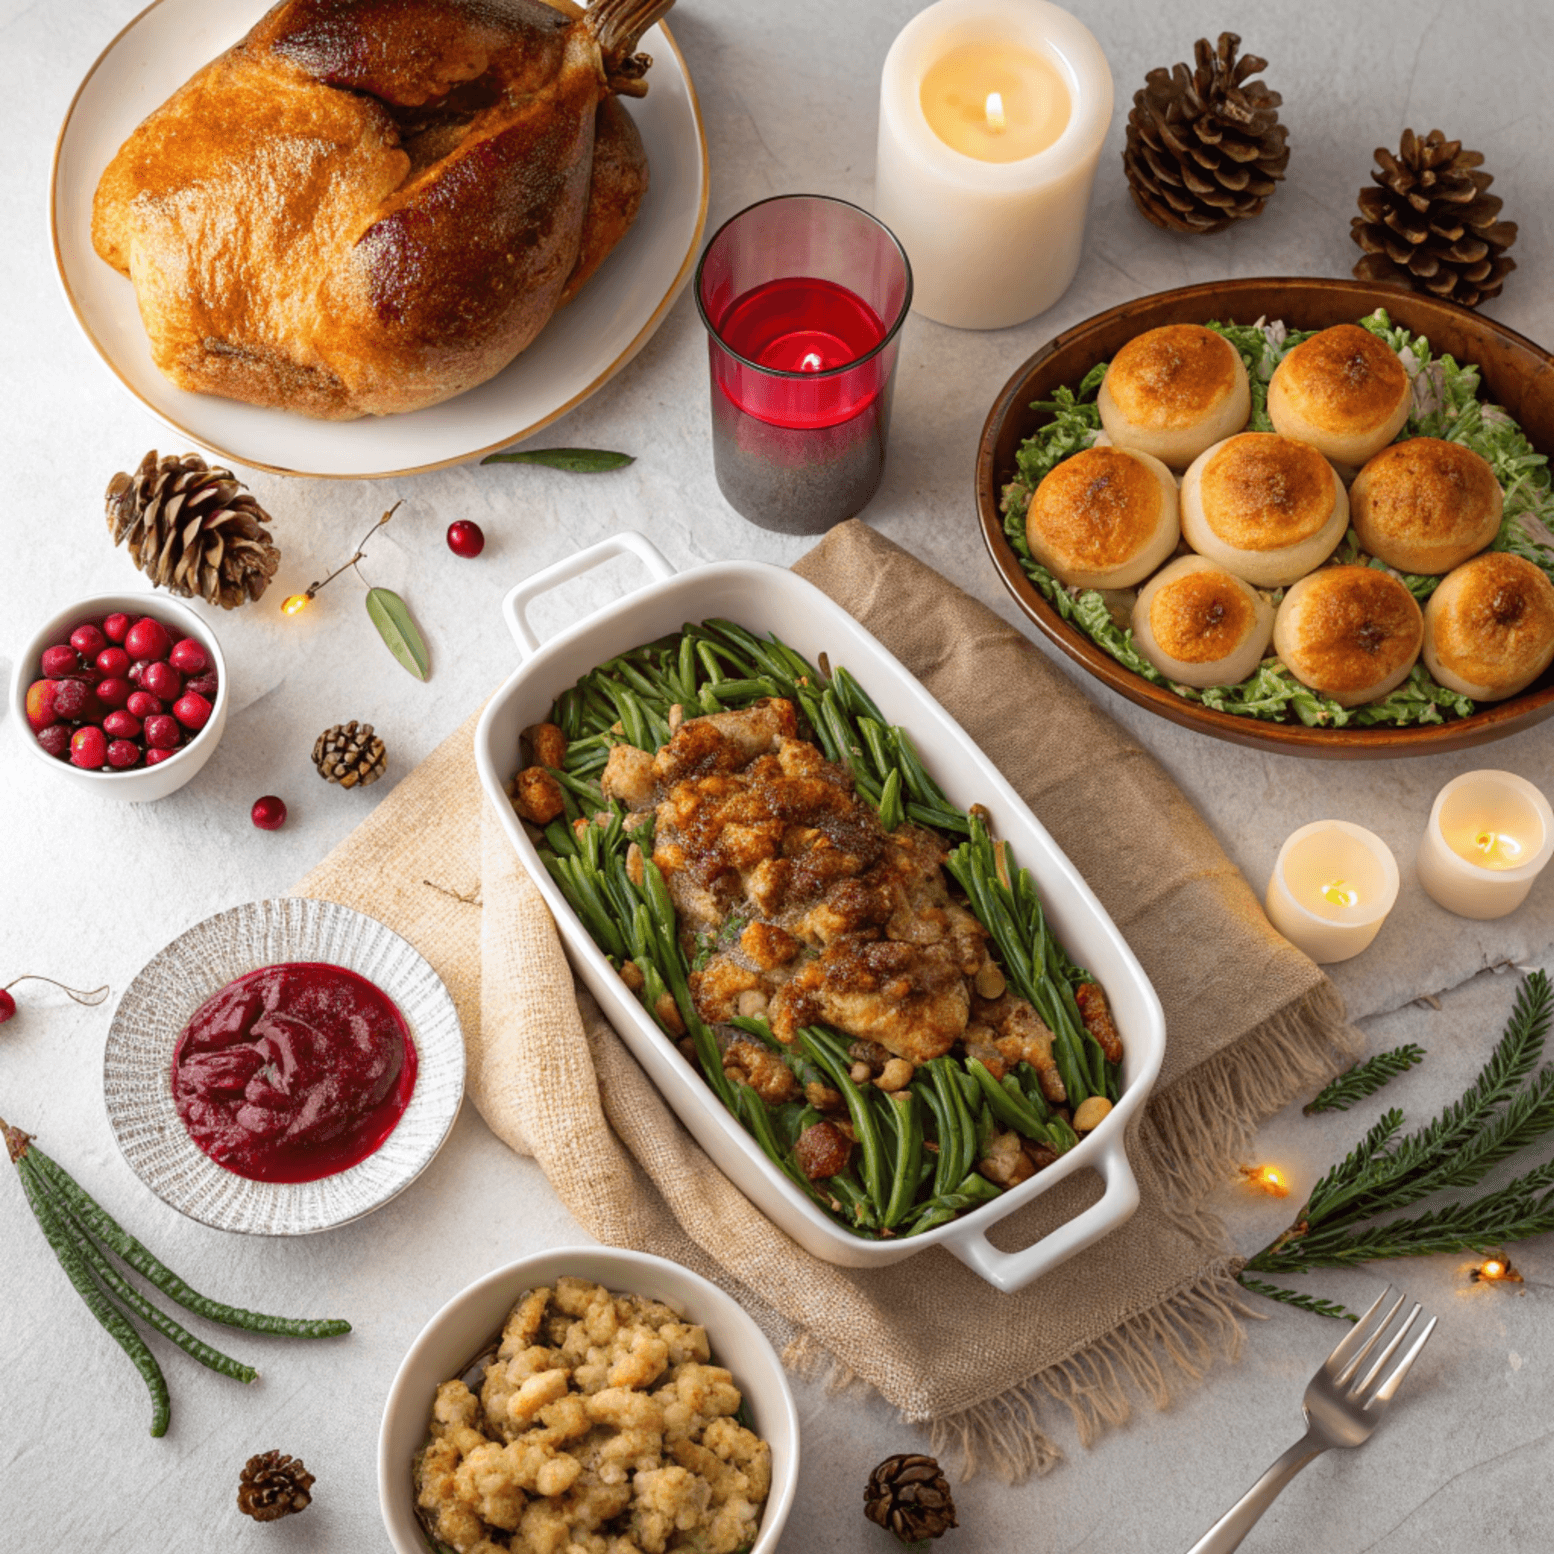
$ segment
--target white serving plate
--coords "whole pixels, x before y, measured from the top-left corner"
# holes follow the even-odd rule
[[[562,561],[513,588],[504,601],[505,614],[524,661],[487,705],[475,734],[476,764],[486,796],[555,917],[570,958],[636,1058],[707,1153],[752,1202],[813,1255],[842,1266],[879,1267],[940,1244],[1000,1290],[1017,1291],[1127,1220],[1139,1202],[1125,1147],[1125,1132],[1157,1077],[1164,1053],[1165,1023],[1159,1000],[1132,951],[1083,879],[993,764],[897,659],[841,608],[792,571],[755,561],[714,563],[678,575],[646,537],[628,530]],[[1077,961],[1089,967],[1104,986],[1125,1045],[1121,1099],[1102,1124],[1053,1165],[988,1205],[922,1236],[878,1243],[851,1236],[827,1218],[775,1166],[658,1028],[624,984],[555,886],[503,792],[517,761],[520,730],[547,717],[554,697],[603,661],[631,647],[679,630],[684,623],[713,617],[732,619],[759,635],[774,632],[813,663],[822,652],[854,674],[890,721],[908,730],[925,765],[956,806],[985,805],[996,830],[1035,879],[1051,923]],[[534,597],[622,552],[638,556],[655,581],[576,623],[541,648],[524,612]],[[1090,1167],[1106,1180],[1101,1200],[1027,1249],[1003,1253],[988,1240],[987,1230],[1072,1173]]]
[[[568,1274],[597,1281],[614,1292],[636,1294],[660,1300],[706,1330],[714,1362],[729,1370],[747,1403],[754,1431],[772,1447],[772,1481],[756,1539],[747,1554],[773,1554],[795,1498],[799,1461],[799,1421],[782,1364],[763,1333],[732,1297],[694,1272],[663,1258],[627,1250],[589,1246],[551,1249],[499,1268],[455,1296],[429,1320],[401,1363],[385,1402],[378,1443],[378,1482],[381,1511],[395,1554],[427,1554],[428,1545],[415,1512],[411,1488],[414,1456],[426,1439],[437,1385],[460,1374],[500,1330],[522,1293]]]
[[[651,183],[636,223],[572,303],[558,312],[535,342],[496,377],[450,401],[410,414],[333,423],[177,389],[155,368],[131,284],[96,256],[90,237],[92,199],[101,174],[133,129],[199,69],[243,36],[267,9],[264,0],[154,0],[109,43],[78,88],[57,141],[50,188],[50,222],[57,272],[76,319],[114,376],[170,429],[228,460],[279,473],[348,478],[402,475],[461,462],[526,438],[573,408],[623,368],[651,337],[688,280],[705,225],[709,185],[707,149],[696,94],[683,58],[664,24],[648,30],[640,46],[654,58],[647,97],[626,104],[644,140]]]

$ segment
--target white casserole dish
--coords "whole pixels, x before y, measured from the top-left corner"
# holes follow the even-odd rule
[[[794,572],[764,563],[723,561],[678,574],[644,536],[628,530],[555,564],[513,588],[503,609],[524,661],[489,702],[475,733],[475,760],[485,794],[556,919],[569,957],[630,1050],[707,1153],[750,1200],[806,1250],[841,1267],[872,1267],[893,1263],[938,1244],[994,1285],[1015,1292],[1125,1222],[1138,1205],[1138,1188],[1126,1156],[1125,1133],[1159,1073],[1165,1042],[1164,1013],[1143,969],[1084,880],[988,758],[898,661],[846,612]],[[759,635],[774,632],[813,663],[822,652],[852,672],[888,718],[909,732],[926,767],[957,807],[980,803],[991,812],[993,828],[1034,879],[1055,930],[1076,960],[1090,969],[1106,990],[1125,1048],[1120,1101],[1100,1126],[1055,1163],[1000,1198],[936,1230],[901,1241],[870,1241],[851,1235],[826,1217],[779,1170],[662,1033],[621,980],[552,881],[503,791],[517,765],[520,730],[547,718],[554,698],[591,669],[621,652],[712,616],[730,619]],[[542,647],[526,619],[526,607],[539,594],[625,552],[640,558],[654,581],[569,627]],[[1102,1199],[1028,1248],[1010,1254],[992,1246],[987,1230],[1066,1177],[1088,1167],[1106,1182]]]

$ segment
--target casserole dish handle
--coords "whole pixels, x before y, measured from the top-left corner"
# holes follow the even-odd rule
[[[676,575],[675,570],[658,549],[640,531],[624,530],[553,564],[515,585],[503,599],[503,614],[520,652],[521,658],[526,661],[539,651],[540,643],[526,616],[527,606],[539,595],[590,570],[615,556],[628,554],[637,556],[656,582],[666,581]]]
[[[982,1228],[963,1230],[945,1237],[942,1245],[977,1274],[1005,1293],[1015,1293],[1128,1220],[1139,1204],[1139,1190],[1126,1153],[1123,1132],[1121,1128],[1095,1167],[1106,1183],[1101,1200],[1029,1247],[1014,1253],[1004,1253],[991,1244]]]

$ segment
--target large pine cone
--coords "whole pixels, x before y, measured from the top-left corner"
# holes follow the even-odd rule
[[[304,1510],[311,1502],[310,1489],[316,1481],[300,1460],[275,1450],[250,1457],[241,1473],[237,1499],[240,1511],[260,1522],[273,1521]]]
[[[1195,43],[1195,70],[1182,63],[1150,71],[1129,115],[1123,159],[1134,202],[1151,223],[1169,230],[1208,234],[1260,213],[1285,171],[1289,157],[1286,128],[1277,120],[1282,98],[1261,81],[1247,79],[1266,68],[1267,61],[1252,54],[1237,59],[1240,36],[1224,31],[1213,48],[1205,37]]]
[[[374,783],[386,770],[386,747],[381,737],[375,735],[372,724],[359,725],[353,720],[325,730],[316,741],[312,758],[321,776],[346,788]]]
[[[950,1488],[935,1458],[920,1454],[897,1454],[880,1463],[870,1475],[865,1494],[866,1516],[908,1545],[937,1537],[958,1525]]]
[[[1503,200],[1486,192],[1494,178],[1478,170],[1485,159],[1480,153],[1462,150],[1460,141],[1448,141],[1438,128],[1422,138],[1405,129],[1397,156],[1382,147],[1373,153],[1379,168],[1371,173],[1375,186],[1363,189],[1357,198],[1361,215],[1351,219],[1351,237],[1365,253],[1352,272],[1360,279],[1387,284],[1402,284],[1470,307],[1500,294],[1504,278],[1517,264],[1503,252],[1516,240],[1517,224],[1497,220]]]
[[[272,520],[227,468],[210,467],[196,454],[160,458],[155,450],[147,453],[134,477],[120,471],[112,478],[106,492],[107,521],[114,545],[127,541],[130,557],[152,583],[184,598],[198,597],[228,610],[261,597],[278,567],[280,553],[263,524]]]

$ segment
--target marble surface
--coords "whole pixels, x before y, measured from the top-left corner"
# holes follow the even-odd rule
[[[710,470],[704,345],[693,306],[684,297],[637,361],[552,431],[554,442],[622,447],[640,456],[628,472],[590,480],[532,468],[459,468],[386,485],[253,479],[285,554],[273,601],[325,574],[392,500],[405,505],[372,546],[368,576],[409,596],[433,652],[434,678],[424,687],[399,671],[371,630],[349,576],[291,622],[266,605],[212,618],[232,668],[233,715],[217,754],[192,786],[153,807],[122,807],[69,791],[0,730],[0,984],[25,971],[122,991],[147,958],[186,926],[219,909],[285,890],[481,700],[514,661],[496,605],[511,582],[625,525],[644,529],[679,567],[734,554],[791,563],[805,544],[752,530],[722,503]],[[251,1394],[173,1354],[174,1428],[164,1441],[147,1439],[142,1384],[71,1296],[11,1183],[0,1183],[1,1550],[95,1542],[137,1553],[189,1545],[329,1551],[384,1550],[373,1469],[378,1409],[397,1361],[429,1313],[475,1276],[523,1251],[580,1238],[534,1166],[509,1155],[467,1107],[441,1157],[413,1189],[366,1222],[323,1237],[274,1243],[226,1236],[181,1219],[143,1190],[116,1153],[102,1112],[101,1053],[108,1017],[23,984],[21,1016],[0,1030],[0,1110],[41,1135],[113,1212],[198,1285],[259,1308],[351,1316],[357,1332],[324,1350],[240,1337],[231,1346],[266,1372]],[[1542,0],[1378,1],[1246,8],[1075,0],[1112,61],[1120,107],[1103,157],[1079,279],[1059,305],[1022,328],[962,334],[913,318],[904,336],[890,466],[868,520],[1014,620],[974,528],[972,454],[985,410],[1009,373],[1049,335],[1119,300],[1184,282],[1258,274],[1348,274],[1348,220],[1374,146],[1437,124],[1483,150],[1521,235],[1506,295],[1486,310],[1536,340],[1554,340],[1554,172],[1544,153],[1554,122],[1545,83],[1554,55]],[[0,656],[71,599],[137,582],[102,532],[101,489],[149,447],[183,451],[102,368],[56,289],[44,216],[52,139],[77,81],[139,0],[0,0],[0,52],[8,62],[0,191],[11,234],[0,250],[7,499],[0,517]],[[1443,1320],[1394,1417],[1364,1451],[1319,1463],[1288,1491],[1247,1548],[1429,1554],[1487,1536],[1511,1551],[1543,1548],[1554,1509],[1548,1297],[1554,1254],[1536,1243],[1518,1253],[1526,1285],[1470,1289],[1458,1259],[1433,1259],[1397,1273]],[[1377,828],[1404,861],[1405,896],[1375,948],[1340,976],[1373,1047],[1418,1039],[1432,1056],[1397,1092],[1416,1117],[1455,1094],[1492,1042],[1511,1000],[1509,975],[1473,974],[1502,961],[1554,962],[1554,878],[1507,924],[1471,926],[1437,911],[1410,882],[1408,861],[1434,792],[1450,775],[1491,763],[1550,785],[1554,724],[1470,754],[1387,763],[1310,763],[1204,741],[1085,685],[1166,764],[1258,887],[1290,828],[1332,814]],[[957,1549],[1156,1551],[1185,1548],[1298,1432],[1300,1389],[1337,1334],[1320,1319],[1279,1310],[1251,1328],[1244,1358],[1084,1451],[1055,1417],[1070,1458],[1047,1478],[1012,1490],[982,1479],[963,1488]],[[713,225],[753,199],[803,188],[869,203],[879,65],[915,0],[682,0],[671,21],[700,89],[713,159]],[[1143,75],[1230,22],[1268,59],[1294,145],[1290,179],[1258,221],[1209,240],[1159,234],[1133,212],[1121,175],[1122,110]],[[858,1511],[865,1473],[881,1455],[919,1443],[882,1405],[799,1384],[806,1466],[784,1551],[886,1549]],[[318,1477],[315,1508],[296,1521],[262,1530],[233,1511],[236,1472],[249,1453],[275,1446],[304,1457]],[[318,730],[349,717],[374,722],[391,750],[390,779],[362,792],[325,787],[308,760]],[[1370,1118],[1306,1121],[1296,1111],[1269,1126],[1262,1149],[1303,1183]],[[535,618],[551,631],[633,583],[620,562],[542,600]],[[1253,1250],[1280,1227],[1282,1207],[1226,1191],[1222,1206],[1238,1244]],[[441,531],[456,516],[482,523],[489,546],[473,564],[446,552]],[[247,808],[263,792],[283,795],[292,819],[274,835],[250,827]],[[1325,1292],[1358,1304],[1381,1280],[1371,1270],[1319,1280]],[[1410,1000],[1447,989],[1437,1009]]]

